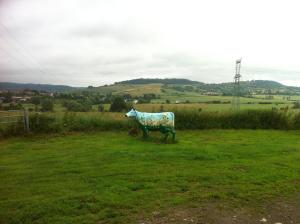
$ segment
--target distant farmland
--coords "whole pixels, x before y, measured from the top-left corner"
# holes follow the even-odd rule
[[[23,107],[29,111],[30,133],[25,133],[22,119],[17,123],[0,126],[0,179],[0,223],[127,223],[143,223],[147,224],[166,223],[223,223],[256,223],[266,217],[270,223],[299,223],[299,191],[300,169],[299,132],[300,128],[299,95],[273,93],[268,89],[257,88],[252,94],[240,96],[240,110],[233,110],[231,103],[233,97],[216,91],[230,89],[230,84],[225,84],[220,86],[208,85],[180,80],[188,83],[178,85],[162,83],[141,84],[121,83],[108,86],[74,89],[59,93],[28,91],[14,93],[28,95],[30,99],[26,102],[17,102],[13,100],[0,104],[4,108],[17,108],[23,115]],[[141,111],[152,112],[171,111],[175,112],[175,125],[177,132],[177,141],[162,141],[162,134],[151,132],[149,139],[142,139],[136,122],[123,116],[132,106]],[[268,86],[276,85],[283,91],[298,91],[295,89],[268,82]],[[111,105],[116,102],[123,106],[120,110],[110,111]],[[3,92],[6,97],[11,93]],[[44,108],[50,105],[50,110]],[[138,135],[133,137],[129,133]]]

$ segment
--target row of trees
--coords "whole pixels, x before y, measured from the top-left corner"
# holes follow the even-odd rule
[[[53,111],[54,105],[53,100],[48,99],[44,99],[42,100],[36,101],[32,101],[32,102],[35,106],[35,111],[45,111],[43,112],[49,111]],[[24,107],[20,102],[16,103],[17,102],[13,102],[6,104],[0,103],[0,110],[23,110],[24,108]]]
[[[62,104],[68,111],[77,112],[85,112],[92,111],[92,107],[93,105],[91,101],[77,100],[63,100]],[[53,111],[54,107],[54,101],[53,99],[45,98],[42,99],[38,97],[35,97],[31,99],[31,103],[34,104],[35,108],[30,110],[46,112],[50,112]],[[128,110],[133,105],[130,103],[126,103],[123,97],[115,97],[112,101],[109,111],[114,112],[119,112]],[[10,103],[8,104],[0,104],[0,110],[20,110],[24,109],[24,106],[20,103]],[[103,112],[104,110],[104,105],[102,104],[98,104],[98,108],[97,108],[99,112]]]
[[[41,112],[42,111],[53,111],[54,105],[53,99],[42,97],[44,98],[39,97],[35,96],[37,97],[32,97],[31,99],[31,103],[35,105],[35,111],[38,111],[40,107]]]
[[[88,100],[78,99],[80,100],[68,99],[66,100],[60,101],[62,104],[67,110],[67,111],[78,112],[85,112],[92,111],[94,105],[92,101]],[[31,99],[31,103],[35,105],[35,111],[53,111],[54,104],[54,100],[50,98],[51,99],[48,98],[42,99],[38,97],[34,97]],[[109,111],[114,112],[119,112],[124,111],[128,109],[133,105],[129,102],[126,103],[123,97],[114,97],[111,104]],[[97,108],[99,112],[103,112],[104,110],[104,104],[98,104],[98,108]]]
[[[92,103],[88,101],[84,101],[80,100],[81,101],[70,100],[66,100],[63,102],[63,106],[69,111],[78,112],[84,112],[91,111],[92,109]],[[120,112],[128,110],[132,105],[131,103],[126,103],[123,97],[115,97],[112,101],[109,111],[112,112]],[[104,110],[104,105],[102,104],[98,104],[98,108],[97,108],[99,112],[103,112]]]

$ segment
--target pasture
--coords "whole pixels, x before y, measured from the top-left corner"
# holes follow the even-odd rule
[[[248,130],[206,130],[204,131],[177,131],[178,142],[174,144],[160,142],[160,135],[153,135],[149,140],[145,141],[138,137],[129,137],[126,132],[75,133],[66,135],[19,137],[0,140],[0,223],[159,223],[155,221],[151,222],[153,216],[166,217],[180,209],[193,210],[213,203],[230,208],[240,208],[256,213],[258,219],[269,211],[261,211],[262,206],[279,198],[285,200],[299,194],[300,181],[300,131]],[[184,223],[184,217],[176,222],[171,219],[162,223]],[[300,221],[293,219],[294,224]],[[192,213],[189,218],[197,215]]]
[[[150,103],[141,103],[133,104],[135,108],[141,111],[152,112],[158,112],[162,110],[166,111],[187,110],[199,110],[211,112],[219,112],[228,111],[232,110],[231,102],[233,98],[230,96],[214,96],[202,95],[198,93],[192,92],[185,92],[181,93],[175,92],[166,92],[156,99],[152,99]],[[249,110],[272,109],[272,108],[283,109],[288,107],[290,110],[294,110],[294,103],[300,99],[300,96],[290,96],[289,100],[286,99],[286,96],[282,95],[275,95],[273,99],[268,99],[266,95],[256,95],[251,98],[244,97],[240,97],[240,110]],[[139,91],[143,91],[143,93],[155,93],[153,87],[158,88],[160,85],[148,85],[136,87],[131,89],[127,86],[130,89],[123,90],[124,94],[130,92],[131,90],[135,92],[134,97]],[[55,100],[53,112],[64,112],[67,110],[62,104],[60,100]],[[24,108],[34,111],[35,109],[35,105],[28,103],[23,103]],[[105,111],[109,111],[110,104],[103,104]],[[93,105],[92,110],[96,112],[98,109],[98,105]],[[171,103],[165,103],[167,99]]]
[[[231,103],[173,103],[168,104],[164,103],[160,103],[156,102],[158,103],[136,104],[132,105],[137,109],[141,111],[152,112],[158,112],[162,110],[166,111],[189,110],[216,112],[231,111],[232,107]],[[274,102],[270,102],[266,101],[267,103],[259,101],[260,102],[248,102],[250,103],[245,102],[240,104],[240,110],[251,110],[270,109],[274,108],[281,109],[287,107],[293,110],[293,103],[288,102],[286,103],[282,102],[280,103]],[[68,110],[64,107],[59,103],[54,103],[54,112],[64,112]],[[24,108],[34,111],[34,105],[27,103],[28,104],[23,104]],[[109,112],[110,104],[104,104],[104,110]],[[93,105],[92,111],[97,112],[98,105]],[[299,111],[299,109],[295,109],[297,110],[292,111]]]

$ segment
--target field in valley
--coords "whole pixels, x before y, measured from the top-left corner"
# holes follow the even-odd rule
[[[145,141],[138,137],[129,137],[126,132],[75,133],[70,135],[19,137],[0,140],[0,180],[0,223],[193,223],[256,223],[264,217],[273,222],[299,223],[298,203],[293,207],[300,188],[300,131],[244,130],[207,130],[205,131],[177,131],[178,142],[174,144],[161,142],[158,134]],[[289,208],[290,213],[280,216],[267,206],[278,200]],[[219,220],[211,220],[212,216]],[[226,209],[231,211],[226,214]]]
[[[41,104],[21,103],[30,113],[30,133],[25,137],[12,137],[25,135],[22,122],[0,129],[0,223],[145,223],[216,223],[259,223],[265,217],[269,223],[300,223],[300,183],[300,115],[295,103],[300,100],[298,95],[278,95],[254,94],[250,97],[240,97],[240,111],[232,111],[232,96],[208,95],[196,89],[180,91],[162,84],[114,84],[116,85],[88,88],[94,94],[78,95],[72,100],[91,100],[95,95],[102,96],[109,93],[113,98],[117,95],[144,99],[145,94],[155,94],[150,103],[138,103],[133,105],[137,110],[148,112],[171,111],[175,112],[178,142],[163,143],[158,133],[152,133],[149,140],[128,136],[127,131],[138,125],[124,116],[125,112],[109,112],[110,104],[104,104],[103,112],[98,111],[100,101],[91,101],[92,108],[85,112],[73,112],[62,105],[66,99],[48,97],[55,104],[52,112],[41,112]]]

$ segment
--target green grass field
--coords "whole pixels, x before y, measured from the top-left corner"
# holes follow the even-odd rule
[[[155,135],[145,142],[139,138],[130,137],[124,132],[79,133],[59,136],[38,136],[23,138],[11,138],[0,141],[0,223],[139,223],[140,217],[145,217],[158,210],[162,212],[179,207],[194,208],[211,201],[244,207],[258,208],[260,204],[278,197],[286,197],[299,192],[300,180],[300,131],[226,130],[211,130],[209,131],[177,131],[178,142],[165,144],[160,141],[160,135]]]
[[[191,109],[198,109],[200,108],[205,111],[227,111],[232,109],[231,101],[233,100],[232,96],[214,96],[202,95],[196,92],[180,92],[169,89],[164,93],[160,92],[161,84],[150,84],[148,85],[116,85],[121,88],[114,87],[115,92],[119,88],[119,94],[126,94],[128,93],[134,96],[139,96],[148,93],[153,93],[160,96],[160,98],[151,100],[151,103],[145,104],[136,104],[134,105],[137,109],[148,112],[157,111],[163,106],[164,110]],[[281,109],[288,107],[292,109],[295,101],[299,100],[300,96],[291,96],[290,100],[285,99],[288,96],[280,95],[274,95],[272,99],[267,99],[265,95],[254,95],[253,98],[240,97],[240,109],[244,110],[255,109],[270,109],[274,108]],[[54,112],[65,112],[66,108],[57,100],[54,105]],[[34,111],[35,107],[33,104],[27,103],[22,104],[26,109],[30,109]],[[105,103],[104,109],[109,112],[110,105]],[[99,105],[93,105],[92,111],[97,111]],[[170,104],[166,104],[166,100],[170,100]],[[108,86],[100,88],[113,88]],[[219,101],[219,103],[213,102],[215,101]],[[187,100],[190,103],[186,103]]]
[[[233,109],[231,103],[178,103],[174,103],[167,104],[163,100],[160,104],[158,100],[154,100],[155,103],[141,104],[134,104],[133,106],[137,109],[141,111],[152,112],[159,112],[162,106],[165,111],[178,110],[198,110],[215,112],[218,111],[229,111]],[[282,102],[278,103],[274,100],[269,104],[260,104],[261,100],[256,102],[250,100],[249,103],[245,102],[245,101],[240,104],[240,109],[245,110],[270,109],[275,108],[279,109],[284,108],[288,106],[290,110],[293,108],[293,104],[290,102]],[[55,102],[54,107],[54,112],[63,113],[67,111],[61,104]],[[31,108],[34,112],[34,104],[22,104],[27,109]],[[110,105],[108,104],[104,104],[105,111],[109,111]],[[99,105],[93,105],[92,111],[96,112]],[[217,100],[223,100],[220,98],[214,98]],[[209,99],[212,100],[214,99]]]

